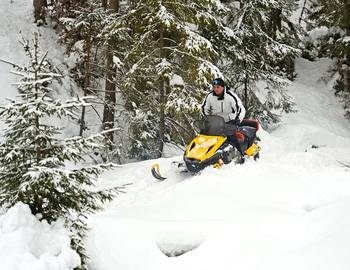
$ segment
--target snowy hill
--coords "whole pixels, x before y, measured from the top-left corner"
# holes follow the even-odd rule
[[[178,157],[129,164],[104,175],[101,186],[107,187],[130,183],[134,183],[127,188],[127,193],[120,196],[101,213],[90,217],[91,232],[87,240],[89,253],[92,259],[91,269],[102,270],[156,270],[160,269],[175,270],[235,269],[260,270],[350,270],[350,260],[347,253],[350,248],[350,189],[349,170],[342,166],[339,162],[350,162],[350,123],[343,118],[343,110],[331,91],[320,79],[324,74],[330,61],[324,59],[313,63],[299,58],[297,65],[298,78],[289,88],[289,93],[294,97],[298,112],[294,114],[284,115],[282,124],[271,133],[260,131],[262,150],[260,162],[248,162],[242,166],[230,165],[219,170],[208,168],[199,175],[187,178],[170,172],[166,181],[158,182],[151,177],[150,170],[151,164],[159,162],[163,172],[170,168],[170,161],[182,159]],[[27,207],[20,206],[0,219],[0,247],[1,269],[67,269],[78,263],[76,256],[68,247],[67,235],[60,224],[51,226],[38,222],[30,216]],[[23,56],[19,42],[21,31],[26,38],[37,28],[32,22],[31,0],[1,0],[0,5],[0,58],[21,63]],[[49,27],[41,27],[43,47],[50,48],[50,55],[58,65],[65,65],[65,58],[57,42],[57,37]],[[0,104],[4,103],[4,97],[15,96],[14,88],[9,85],[17,79],[9,74],[10,66],[0,63]],[[67,93],[68,83],[64,83],[64,90],[59,94]],[[168,257],[178,255],[186,251],[182,256]]]
[[[270,134],[261,130],[262,152],[259,162],[252,161],[242,165],[230,165],[220,170],[208,168],[199,175],[184,179],[182,175],[170,174],[166,182],[158,182],[152,178],[149,170],[152,163],[159,162],[165,172],[170,162],[182,158],[163,159],[130,164],[105,176],[104,186],[118,185],[122,183],[133,182],[127,193],[119,198],[104,212],[91,218],[92,231],[89,238],[89,251],[93,259],[93,266],[97,269],[192,269],[254,269],[258,270],[302,269],[309,270],[350,269],[350,260],[346,253],[350,248],[350,218],[347,214],[350,210],[350,190],[349,171],[338,162],[349,162],[350,144],[350,124],[342,117],[343,111],[333,94],[321,80],[330,62],[324,59],[313,63],[299,58],[297,65],[298,78],[289,88],[289,93],[294,97],[298,112],[294,114],[284,115],[281,126]],[[168,257],[163,254],[176,255],[190,251],[178,257]]]
[[[33,22],[33,5],[32,1],[26,0],[4,0],[0,2],[0,21],[1,25],[0,30],[0,59],[21,65],[26,62],[24,60],[25,56],[23,47],[20,43],[21,39],[32,40],[33,38],[33,32],[39,32],[42,37],[40,40],[40,45],[43,51],[49,50],[49,58],[60,71],[57,72],[66,70],[67,60],[64,54],[64,50],[58,43],[58,37],[52,29],[48,26],[38,28]],[[9,75],[9,73],[12,69],[12,67],[1,62],[0,67],[1,97],[15,96],[16,94],[15,88],[10,84],[17,81],[18,77]],[[58,94],[66,96],[66,93],[71,89],[67,82],[64,79],[60,88],[63,90]],[[64,73],[61,75],[68,75]]]

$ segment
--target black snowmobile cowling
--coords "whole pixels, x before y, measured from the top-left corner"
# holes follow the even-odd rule
[[[260,147],[256,144],[256,133],[260,127],[256,120],[244,119],[239,126],[236,126],[225,123],[224,119],[219,116],[207,116],[197,122],[199,130],[199,134],[193,139],[186,149],[183,158],[185,166],[189,172],[196,173],[211,165],[219,169],[223,164],[227,164],[234,160],[237,163],[244,163],[245,157],[253,157],[255,161],[259,156]],[[159,180],[167,179],[161,175],[159,169],[159,164],[152,165],[152,175]],[[227,136],[233,136],[236,138],[235,143],[227,141]]]

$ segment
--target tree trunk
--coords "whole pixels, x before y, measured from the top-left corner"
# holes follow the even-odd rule
[[[36,161],[38,165],[41,160],[41,150],[40,141],[37,141],[36,139]],[[37,115],[35,116],[35,120],[36,136],[40,135],[39,134],[40,124],[39,120],[39,116]],[[35,85],[35,98],[37,101],[38,97],[38,87],[36,83]],[[38,71],[37,69],[34,73],[34,80],[37,81],[38,79]],[[36,61],[39,59],[35,59]]]
[[[102,5],[104,9],[107,9],[107,0],[102,0]]]
[[[246,110],[247,112],[248,110],[248,89],[249,77],[247,72],[245,72],[244,85],[244,106]],[[244,70],[246,70],[246,64],[245,60],[243,64]]]
[[[120,3],[119,2],[121,1],[117,0],[109,0],[109,9],[114,10],[112,11],[117,12],[119,11],[119,7]]]
[[[300,25],[303,18],[304,10],[305,12],[307,0],[304,0],[303,6],[301,12],[298,22],[299,24]]]
[[[161,157],[163,152],[164,147],[165,129],[165,78],[161,77],[160,79],[159,86],[159,115],[159,130],[158,153],[157,158]],[[160,30],[160,56],[162,60],[164,57],[164,30],[162,27]]]
[[[106,61],[106,70],[105,93],[105,100],[103,116],[103,129],[106,130],[113,128],[114,126],[115,107],[116,103],[116,85],[114,80],[113,57],[113,53],[112,46],[107,46]],[[113,132],[109,132],[107,136],[107,138],[111,141],[113,141]]]
[[[281,24],[282,20],[281,18],[282,10],[280,9],[274,8],[270,13],[270,19],[268,25],[268,31],[269,31],[272,38],[274,39],[276,38],[277,30],[281,30]]]
[[[47,0],[33,0],[34,13],[34,17],[35,21],[33,21],[39,25],[40,25],[43,23],[45,23],[45,9],[47,6]]]
[[[39,164],[43,157],[42,156],[42,146],[41,142],[38,138],[40,133],[40,122],[39,117],[37,114],[35,117],[36,139],[35,138],[36,144],[36,165],[40,165]],[[38,213],[44,214],[43,213],[43,203],[40,195],[36,193],[34,195],[34,202],[32,202],[31,210],[34,215]],[[38,37],[39,36],[35,35],[35,42],[34,47],[35,45],[34,59],[36,63],[39,63],[38,54]],[[41,70],[41,65],[40,65],[35,69],[34,74],[34,79],[35,81],[39,80],[39,74]],[[35,100],[38,100],[39,96],[39,87],[36,83],[34,87],[35,95]],[[38,104],[37,106],[37,111],[38,109]]]
[[[159,158],[162,157],[163,150],[164,148],[165,128],[165,82],[163,78],[160,80],[159,89],[160,108],[159,123],[159,140],[158,153],[157,157]]]
[[[344,62],[345,68],[343,74],[344,84],[344,88],[346,92],[350,93],[350,46],[348,45],[347,44],[346,49]],[[344,2],[345,6],[345,22],[346,34],[349,38],[350,34],[350,2],[349,0],[345,0]]]
[[[104,130],[106,130],[114,128],[114,122],[116,102],[116,85],[114,77],[115,71],[113,67],[113,47],[112,43],[107,45],[106,60],[106,69],[105,92],[105,100],[102,124]],[[109,0],[108,8],[114,11],[118,13],[120,4],[118,0]],[[106,136],[110,142],[113,142],[113,132],[109,132]]]
[[[87,37],[89,38],[84,42],[86,42],[85,49],[86,56],[85,61],[85,74],[83,86],[84,97],[88,95],[89,93],[90,81],[91,73],[90,69],[91,67],[90,59],[91,51],[92,44],[91,43],[91,37]],[[86,128],[85,118],[86,108],[87,107],[83,106],[82,111],[80,122],[80,127],[79,136],[82,136],[84,131]]]

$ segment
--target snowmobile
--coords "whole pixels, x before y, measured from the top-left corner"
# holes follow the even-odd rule
[[[199,133],[186,148],[183,158],[183,162],[176,163],[176,166],[185,169],[183,171],[195,174],[209,166],[214,166],[215,168],[219,168],[224,164],[228,164],[233,161],[242,165],[247,157],[253,157],[255,161],[259,156],[260,147],[258,147],[256,133],[259,128],[259,123],[255,120],[245,119],[237,126],[225,123],[224,119],[219,116],[208,116],[198,121],[197,126],[198,124]],[[154,164],[151,171],[153,176],[159,180],[165,180],[166,178],[161,175],[159,166],[158,164]],[[228,141],[227,137],[233,135],[234,140]]]

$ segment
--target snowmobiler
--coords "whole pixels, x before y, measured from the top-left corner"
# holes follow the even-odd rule
[[[244,164],[245,158],[250,157],[257,159],[259,156],[260,147],[256,144],[256,133],[260,127],[257,121],[245,119],[237,126],[231,125],[225,122],[223,117],[211,115],[206,117],[199,121],[199,126],[200,132],[187,147],[183,157],[184,162],[177,166],[185,166],[187,170],[192,173],[196,173],[211,165],[219,169],[223,164],[227,164],[234,160],[237,163]],[[152,173],[154,177],[160,180],[166,179],[165,177],[161,176],[158,163],[152,166]],[[227,140],[227,137],[232,135],[236,137],[235,144]]]
[[[212,83],[212,91],[207,94],[202,103],[201,110],[203,116],[214,115],[220,116],[224,118],[225,122],[240,123],[243,119],[245,115],[246,110],[240,98],[233,92],[230,89],[226,84],[221,78],[216,78]]]

